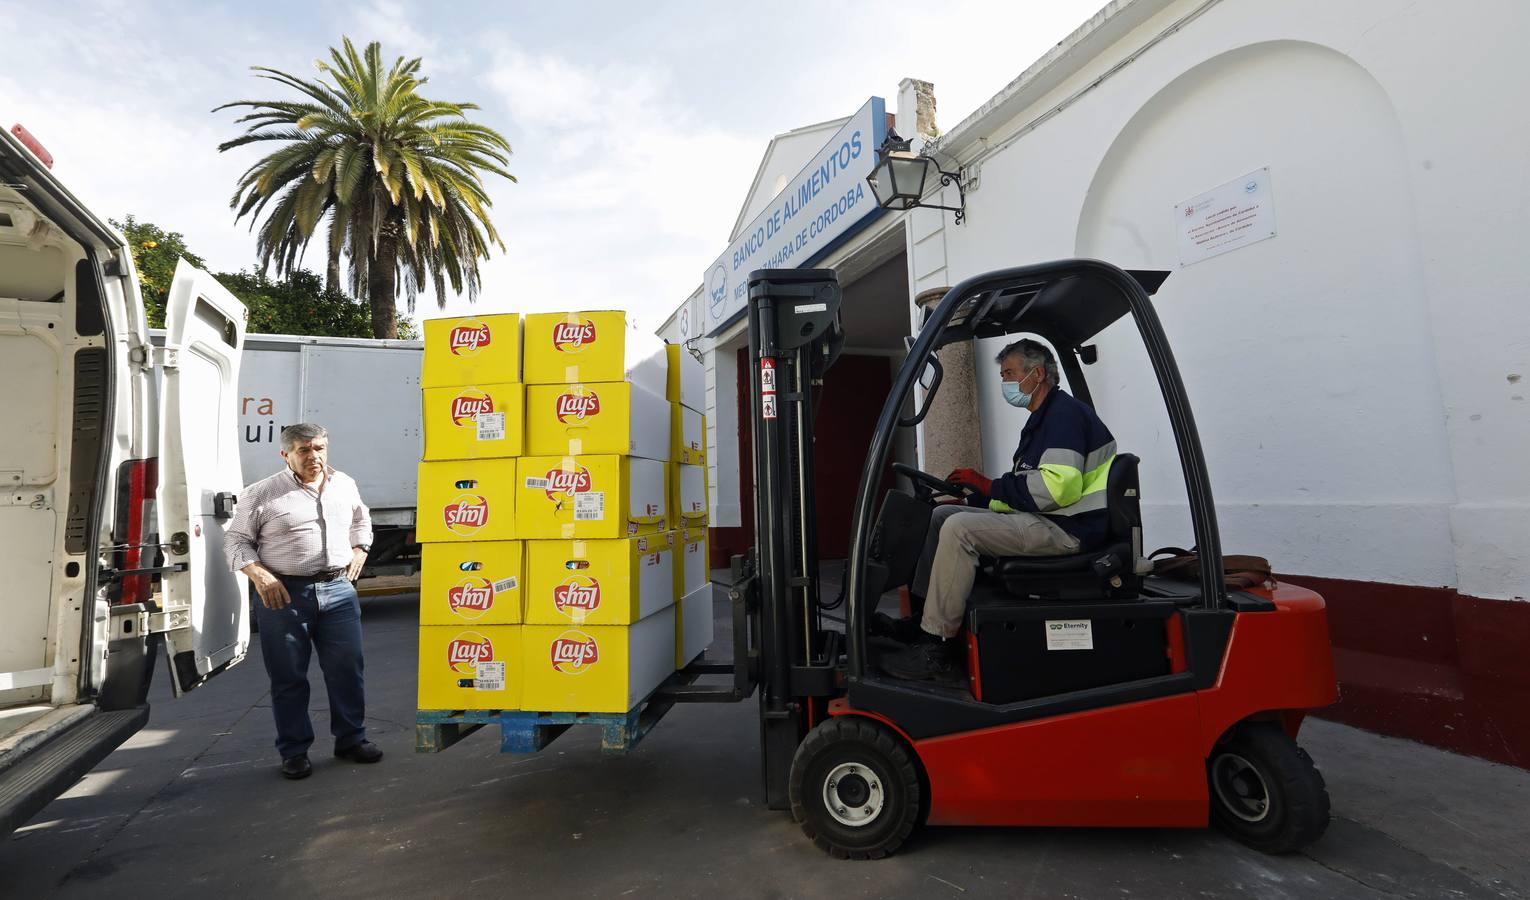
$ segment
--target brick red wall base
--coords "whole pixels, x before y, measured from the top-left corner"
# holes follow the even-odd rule
[[[1283,574],[1280,579],[1316,590],[1326,599],[1342,700],[1317,715],[1365,728],[1520,767],[1530,768],[1530,602],[1489,600],[1460,595],[1454,589],[1426,588]]]

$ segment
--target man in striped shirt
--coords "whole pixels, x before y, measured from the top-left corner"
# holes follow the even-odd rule
[[[383,752],[366,739],[363,654],[359,604],[352,582],[360,575],[373,537],[369,512],[353,479],[327,465],[328,434],[321,425],[306,423],[283,427],[281,456],[287,462],[282,471],[247,487],[241,494],[224,543],[230,568],[245,573],[260,601],[255,606],[264,661],[271,680],[271,696],[283,777],[298,779],[312,773],[307,751],[315,740],[308,709],[309,693],[308,670],[311,654],[316,650],[329,699],[331,729],[336,756],[362,763],[377,763]]]

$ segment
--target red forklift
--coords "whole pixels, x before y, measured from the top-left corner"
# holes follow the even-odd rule
[[[741,700],[758,685],[764,789],[770,808],[789,809],[811,840],[836,858],[881,858],[897,850],[920,825],[1219,827],[1254,848],[1279,854],[1316,841],[1328,824],[1329,804],[1322,777],[1295,740],[1306,712],[1337,700],[1324,600],[1311,591],[1275,582],[1247,590],[1227,588],[1215,509],[1197,428],[1170,347],[1150,299],[1168,273],[1124,270],[1095,260],[1064,260],[995,271],[961,282],[926,317],[882,406],[860,481],[842,587],[835,598],[823,591],[816,548],[813,455],[816,395],[846,340],[840,322],[841,290],[831,270],[761,270],[750,274],[748,316],[752,385],[755,546],[733,560],[734,662],[699,662],[654,698],[663,703]],[[880,600],[910,584],[937,498],[963,496],[963,488],[899,463],[891,468],[912,481],[912,493],[894,489],[879,498],[896,429],[921,423],[941,384],[940,348],[953,343],[1025,332],[1054,347],[1070,393],[1093,406],[1083,368],[1097,360],[1096,335],[1130,315],[1162,394],[1184,477],[1197,562],[1192,578],[1156,576],[1143,544],[1137,457],[1120,452],[1108,474],[1109,541],[1069,557],[983,559],[965,617],[966,685],[903,681],[878,670],[884,640],[867,633]],[[732,686],[708,686],[697,677],[731,673]],[[921,407],[913,409],[916,382],[924,388]]]

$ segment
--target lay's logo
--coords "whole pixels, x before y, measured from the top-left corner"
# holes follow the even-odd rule
[[[478,389],[469,388],[465,390],[452,400],[450,413],[453,421],[458,426],[476,426],[476,416],[495,412],[493,398]]]
[[[564,633],[554,640],[550,649],[550,661],[552,669],[563,674],[578,675],[586,671],[600,660],[598,646],[594,638],[584,632],[571,630]]]
[[[597,337],[595,324],[591,320],[585,319],[578,322],[560,322],[554,325],[552,336],[552,342],[555,349],[562,352],[579,352],[587,346],[594,343]]]
[[[462,617],[470,620],[479,618],[488,613],[493,606],[494,592],[492,584],[487,578],[469,578],[447,590],[447,602],[451,611]]]
[[[585,614],[591,613],[601,605],[601,590],[598,580],[587,576],[573,576],[553,589],[553,600],[555,608],[561,613],[574,618],[573,610],[578,610]]]
[[[489,513],[489,506],[486,498],[480,495],[460,494],[443,509],[443,520],[447,529],[458,535],[467,536],[475,533],[487,524]]]
[[[449,349],[452,354],[458,356],[471,356],[490,344],[492,339],[491,330],[487,324],[476,320],[471,320],[461,325],[454,327],[449,334]]]
[[[581,420],[599,414],[601,407],[598,395],[593,392],[581,393],[566,392],[557,398],[555,412],[556,416],[560,422],[566,423],[571,419]]]
[[[488,637],[476,632],[462,632],[447,645],[447,663],[454,672],[463,675],[475,675],[477,664],[494,660],[494,648]]]
[[[546,476],[547,484],[545,491],[548,498],[554,500],[558,499],[555,495],[559,494],[570,495],[588,491],[592,484],[591,476],[587,467],[582,466],[576,471],[571,471],[560,469],[554,469],[547,472]]]

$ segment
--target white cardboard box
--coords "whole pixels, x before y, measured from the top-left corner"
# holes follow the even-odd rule
[[[705,651],[712,641],[714,628],[712,585],[708,582],[685,596],[675,608],[677,616],[675,623],[675,669],[682,669]]]

